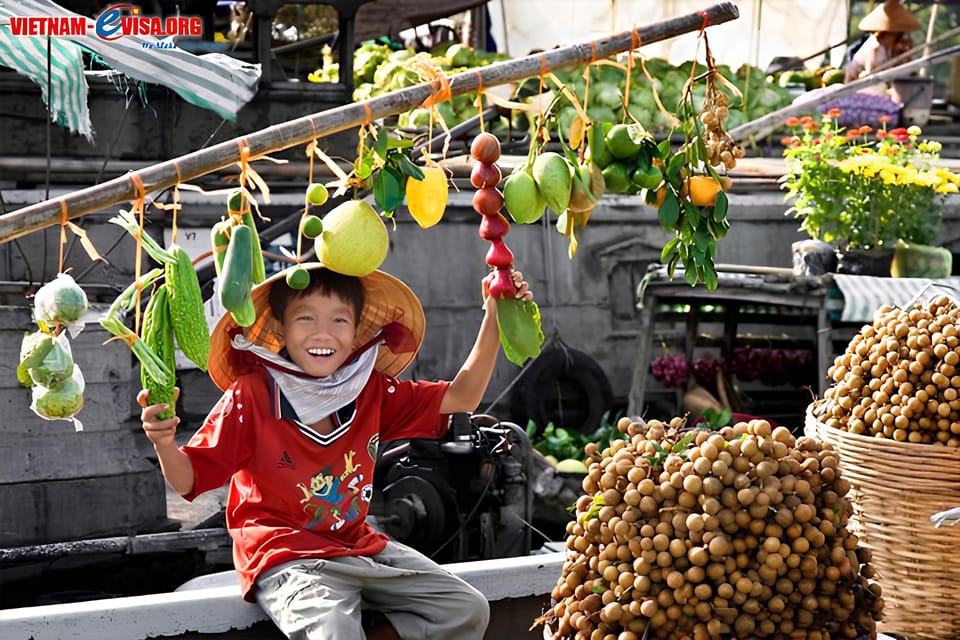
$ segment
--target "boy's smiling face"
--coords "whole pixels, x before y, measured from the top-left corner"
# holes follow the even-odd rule
[[[357,330],[357,320],[353,306],[335,294],[327,295],[318,290],[291,299],[284,310],[282,337],[290,359],[305,372],[316,377],[327,377],[340,367],[354,350]]]

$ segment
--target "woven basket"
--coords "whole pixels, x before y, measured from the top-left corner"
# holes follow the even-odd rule
[[[806,432],[833,446],[839,454],[839,466],[852,487],[849,496],[853,504],[853,513],[848,526],[859,537],[861,544],[871,550],[884,600],[883,621],[877,626],[881,631],[932,640],[960,639],[960,527],[935,528],[929,519],[932,514],[960,505],[960,449],[862,436],[827,426],[817,420],[810,405],[806,418]]]

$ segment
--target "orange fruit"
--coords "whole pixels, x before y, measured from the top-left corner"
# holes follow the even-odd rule
[[[651,206],[657,209],[661,206],[665,199],[666,195],[666,188],[662,186],[656,190],[656,197],[655,201]]]
[[[710,176],[703,175],[691,176],[687,183],[690,200],[693,204],[699,207],[706,207],[714,205],[718,194],[721,190],[721,184],[717,180]]]

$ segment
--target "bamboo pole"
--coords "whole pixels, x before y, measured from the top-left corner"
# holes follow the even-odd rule
[[[0,217],[0,244],[59,223],[63,220],[77,218],[135,198],[141,184],[145,193],[152,193],[239,162],[241,145],[249,147],[251,158],[292,147],[417,107],[441,88],[439,82],[434,81],[278,124],[183,156],[138,170],[95,186],[79,190],[62,197],[27,206]],[[648,44],[668,39],[738,18],[740,12],[732,2],[721,2],[704,10],[596,40],[490,65],[449,77],[449,88],[453,96],[473,92],[480,88],[505,84],[558,69],[585,64]]]

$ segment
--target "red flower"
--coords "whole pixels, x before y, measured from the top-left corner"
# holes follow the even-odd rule
[[[865,135],[871,133],[873,130],[871,126],[867,125],[864,125],[859,128],[859,134]]]
[[[800,118],[794,117],[790,117],[785,120],[785,125],[791,127],[798,126],[801,122]]]
[[[837,117],[838,119],[841,114],[841,110],[838,108],[832,108],[827,111],[827,115],[832,118],[836,119]]]
[[[879,139],[883,139],[887,137],[888,136],[888,132],[884,130],[878,130],[876,133],[876,137]]]
[[[877,118],[879,122],[885,124],[890,122],[892,118],[888,115],[884,114],[879,116]]]
[[[806,131],[815,131],[819,129],[819,127],[816,122],[809,121],[804,123],[802,128]]]

